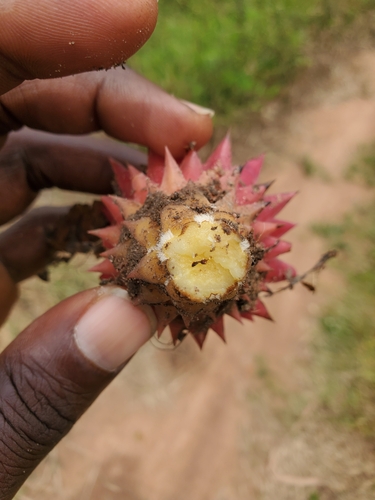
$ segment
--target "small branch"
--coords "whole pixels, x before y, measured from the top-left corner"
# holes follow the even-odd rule
[[[336,257],[338,253],[337,250],[331,250],[322,255],[322,256],[316,264],[310,269],[304,273],[293,278],[287,279],[288,284],[275,291],[270,290],[266,292],[266,296],[272,296],[285,290],[292,289],[296,284],[300,283],[304,286],[310,291],[314,292],[316,288],[312,284],[305,281],[306,277],[313,273],[317,273],[323,270],[327,262],[331,259]]]

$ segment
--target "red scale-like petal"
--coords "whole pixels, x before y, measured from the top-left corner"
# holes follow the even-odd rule
[[[176,162],[167,148],[166,149],[165,164],[165,168],[163,178],[160,186],[160,190],[169,195],[173,194],[176,191],[181,189],[186,186],[187,182],[182,173],[180,168]]]
[[[253,224],[253,229],[254,233],[258,238],[259,241],[263,241],[269,236],[274,234],[278,227],[276,223],[268,222],[267,222],[256,220]]]
[[[292,244],[288,242],[282,240],[277,242],[275,246],[267,252],[266,253],[264,257],[266,261],[267,261],[276,257],[284,253],[290,252]]]
[[[133,197],[137,202],[144,203],[148,193],[148,189],[150,181],[148,177],[144,174],[132,166],[130,164],[128,168],[131,177],[131,181],[133,192]]]
[[[200,177],[203,171],[203,165],[196,152],[192,150],[185,156],[180,166],[180,168],[184,177],[187,181],[191,180],[192,181],[197,181]]]
[[[235,196],[237,205],[244,205],[251,204],[257,202],[261,200],[266,190],[266,188],[263,184],[256,189],[252,186],[241,187],[237,187]]]
[[[155,313],[157,320],[158,327],[157,331],[158,333],[158,337],[160,337],[166,327],[178,316],[178,312],[176,310],[173,306],[166,306],[160,305],[162,306],[154,306],[153,309]]]
[[[182,331],[186,329],[185,325],[181,317],[179,316],[170,322],[169,327],[171,332],[173,343],[175,344],[179,341],[179,337]]]
[[[119,196],[110,195],[110,199],[119,207],[122,213],[123,217],[123,219],[126,219],[132,215],[142,207],[141,203],[137,202],[133,199],[129,199],[118,197]]]
[[[273,247],[277,244],[279,240],[273,237],[273,236],[269,236],[265,238],[262,241],[263,246],[267,249],[269,249]]]
[[[273,222],[278,226],[272,234],[273,237],[279,238],[289,231],[295,227],[295,224],[286,221],[282,221],[274,220]]]
[[[197,333],[194,333],[193,336],[194,339],[197,343],[200,349],[202,349],[205,341],[206,340],[207,332],[201,332]]]
[[[103,228],[95,230],[88,231],[88,233],[97,237],[101,239],[104,247],[109,249],[114,247],[118,243],[120,236],[121,230],[119,225],[114,225]]]
[[[211,329],[215,331],[220,338],[222,338],[223,341],[226,342],[224,328],[224,318],[221,316],[212,326],[211,324]]]
[[[123,216],[119,207],[113,200],[111,197],[107,196],[102,196],[101,200],[104,206],[103,209],[105,215],[109,221],[113,224],[120,224],[123,220]]]
[[[258,262],[256,266],[256,270],[259,272],[268,272],[272,270],[272,268],[269,264],[264,261],[266,260],[262,260]]]
[[[208,170],[214,168],[215,166],[219,166],[225,170],[232,170],[232,158],[230,138],[229,133],[225,137],[208,159],[204,165],[204,170]]]
[[[254,307],[251,311],[252,314],[273,321],[273,320],[266,307],[260,299],[257,299],[257,300]]]
[[[268,203],[262,200],[258,202],[248,205],[237,206],[235,211],[242,215],[250,222],[254,221],[256,217],[260,218],[259,217],[268,205]],[[216,204],[219,205],[221,201],[225,199],[227,197],[225,197]]]
[[[243,324],[241,315],[239,311],[236,303],[234,302],[231,308],[227,314],[229,315],[242,324]]]
[[[295,196],[296,192],[292,192],[288,193],[282,193],[274,195],[271,195],[264,197],[264,200],[270,204],[258,215],[258,220],[263,221],[269,220],[279,213],[291,199]]]
[[[165,161],[163,157],[149,150],[148,158],[147,175],[154,184],[160,185],[162,181],[164,170]]]
[[[241,316],[246,319],[252,321],[253,321],[253,316],[251,312],[249,311],[243,311],[245,312],[241,312]]]
[[[100,277],[102,279],[108,279],[116,277],[119,274],[117,270],[116,270],[111,262],[107,260],[105,260],[100,263],[96,265],[89,269],[90,272],[97,272],[102,273]]]
[[[123,165],[113,158],[109,158],[110,163],[114,174],[115,180],[120,190],[122,195],[126,198],[132,198],[132,191],[131,178],[130,173],[127,167]]]
[[[294,278],[296,274],[294,267],[289,264],[275,258],[273,259],[267,260],[267,264],[273,268],[267,274],[265,278],[265,282],[277,282]]]
[[[249,160],[244,166],[241,171],[240,177],[240,181],[243,185],[247,186],[254,185],[259,175],[264,162],[264,155],[259,156],[259,157]]]

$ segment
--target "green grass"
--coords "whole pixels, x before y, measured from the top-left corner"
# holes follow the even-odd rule
[[[347,250],[348,245],[346,235],[346,231],[345,220],[342,224],[320,223],[313,224],[311,229],[314,233],[323,238],[328,238],[332,247],[340,251]],[[349,216],[346,218],[349,219]]]
[[[339,301],[328,306],[320,321],[322,336],[318,359],[322,362],[325,382],[323,392],[324,403],[343,421],[360,430],[368,436],[375,437],[375,192],[374,199],[370,205],[357,209],[346,217],[341,224],[320,224],[313,227],[316,233],[328,239],[331,245],[341,248],[340,257],[336,264],[343,276],[346,290]],[[367,168],[358,167],[357,174],[365,177],[370,185],[375,185],[375,168],[370,176]],[[365,165],[366,161],[362,158],[357,165]]]
[[[313,178],[319,178],[323,181],[327,182],[331,181],[331,177],[325,169],[325,168],[319,165],[313,161],[309,157],[305,157],[301,159],[300,164],[301,173],[306,177]]]
[[[361,149],[359,159],[351,165],[346,171],[345,176],[347,180],[359,180],[363,182],[370,187],[375,187],[375,143],[363,146]]]
[[[375,262],[375,191],[373,201],[368,205],[354,210],[345,216],[341,224],[315,224],[313,228],[315,233],[328,240],[329,244],[342,250],[335,266],[340,270],[344,283],[342,295],[339,300],[328,306],[320,321],[322,335],[318,351],[318,360],[323,368],[324,380],[322,395],[324,403],[341,421],[371,437],[375,438]],[[375,186],[375,144],[361,147],[356,162],[349,169],[350,178],[358,180],[371,187]]]
[[[221,114],[244,106],[255,111],[265,102],[277,97],[299,70],[307,66],[306,47],[319,37],[323,30],[334,30],[339,33],[344,32],[346,26],[364,11],[375,7],[375,0],[312,0],[306,3],[299,0],[223,0],[219,2],[212,0],[163,0],[159,5],[159,21],[155,32],[145,48],[131,60],[131,65],[146,76],[177,96],[211,107]]]
[[[317,493],[312,493],[308,498],[308,500],[320,500],[320,495]]]

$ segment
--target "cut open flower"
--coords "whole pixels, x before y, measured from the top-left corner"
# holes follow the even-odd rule
[[[130,166],[124,166],[112,160],[112,164],[118,189],[118,196],[107,196],[102,199],[111,226],[93,231],[107,249],[102,255],[106,259],[92,270],[101,272],[102,283],[114,283],[127,289],[132,300],[138,304],[151,304],[159,320],[159,335],[168,324],[175,344],[189,331],[201,347],[210,328],[224,339],[223,316],[227,314],[239,319],[244,318],[252,320],[253,315],[271,318],[258,294],[268,290],[269,283],[292,279],[297,275],[293,267],[279,259],[280,255],[290,250],[291,245],[280,238],[295,225],[277,218],[278,214],[296,193],[273,195],[266,194],[270,184],[258,184],[257,180],[263,163],[263,157],[250,160],[243,166],[232,166],[230,141],[228,135],[206,162],[202,163],[194,151],[190,151],[179,165],[166,150],[165,160],[150,153],[146,175]]]

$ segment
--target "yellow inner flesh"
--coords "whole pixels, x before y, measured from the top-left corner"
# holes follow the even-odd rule
[[[220,299],[235,285],[245,277],[247,270],[249,257],[248,242],[242,239],[235,233],[227,228],[219,221],[194,222],[189,223],[180,234],[170,233],[170,238],[163,245],[161,249],[163,260],[167,259],[166,264],[170,274],[177,289],[191,300],[202,302],[213,299]]]

